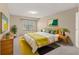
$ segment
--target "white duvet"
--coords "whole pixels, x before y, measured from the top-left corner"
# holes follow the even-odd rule
[[[38,48],[41,48],[39,47],[38,47],[34,39],[29,36],[28,34],[24,34],[24,37],[27,42],[31,47],[32,48],[32,52],[35,53],[36,52]],[[58,41],[58,36],[60,35],[51,34],[44,32],[36,32],[37,34],[47,37],[50,43],[50,44],[56,41]]]
[[[47,37],[50,42],[51,43],[57,41],[58,41],[58,36],[60,35],[56,34],[57,35],[53,34],[52,34],[44,32],[36,32],[36,33],[41,35]]]

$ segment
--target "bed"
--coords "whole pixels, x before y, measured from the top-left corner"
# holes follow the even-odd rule
[[[20,54],[20,55],[39,55],[39,53],[37,52],[37,49],[39,49],[40,48],[49,45],[52,43],[56,42],[56,41],[59,41],[64,39],[65,41],[64,36],[62,34],[50,34],[45,32],[31,32],[31,33],[34,33],[34,34],[31,35],[36,36],[37,34],[47,39],[43,39],[43,41],[42,44],[43,44],[43,42],[45,42],[44,45],[38,46],[35,39],[33,38],[29,34],[25,33],[25,34],[20,35],[19,37],[17,37],[14,39],[14,45],[13,46],[15,47],[13,49],[14,50],[13,53],[14,55],[19,55]],[[39,37],[37,37],[38,39],[42,41],[42,39],[39,39]],[[59,38],[61,38],[59,39]],[[47,40],[45,41],[45,40]],[[36,33],[36,34],[35,33]],[[34,34],[35,34],[35,35]],[[38,42],[39,42],[39,41]],[[48,42],[47,42],[48,41]]]
[[[58,34],[51,34],[44,32],[29,32],[25,34],[24,33],[24,37],[23,35],[25,41],[27,42],[32,49],[33,54],[34,53],[38,50],[37,49],[42,47],[48,45],[57,41],[60,41],[58,40],[59,36]]]

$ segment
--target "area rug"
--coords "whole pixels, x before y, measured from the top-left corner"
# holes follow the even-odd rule
[[[37,52],[38,50],[39,55],[43,55],[51,51],[52,50],[56,49],[56,48],[60,47],[58,44],[54,43],[49,45],[48,45],[38,49]]]

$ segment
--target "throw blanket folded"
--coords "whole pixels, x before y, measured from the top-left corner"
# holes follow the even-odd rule
[[[49,44],[49,42],[48,38],[43,36],[36,33],[31,32],[26,34],[28,34],[28,35],[32,37],[35,41],[37,45],[39,48],[45,46]]]

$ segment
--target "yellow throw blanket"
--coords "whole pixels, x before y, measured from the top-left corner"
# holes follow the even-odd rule
[[[42,47],[48,45],[49,43],[48,38],[41,35],[37,34],[34,32],[29,32],[31,33],[26,33],[33,38],[35,40],[38,47]]]

